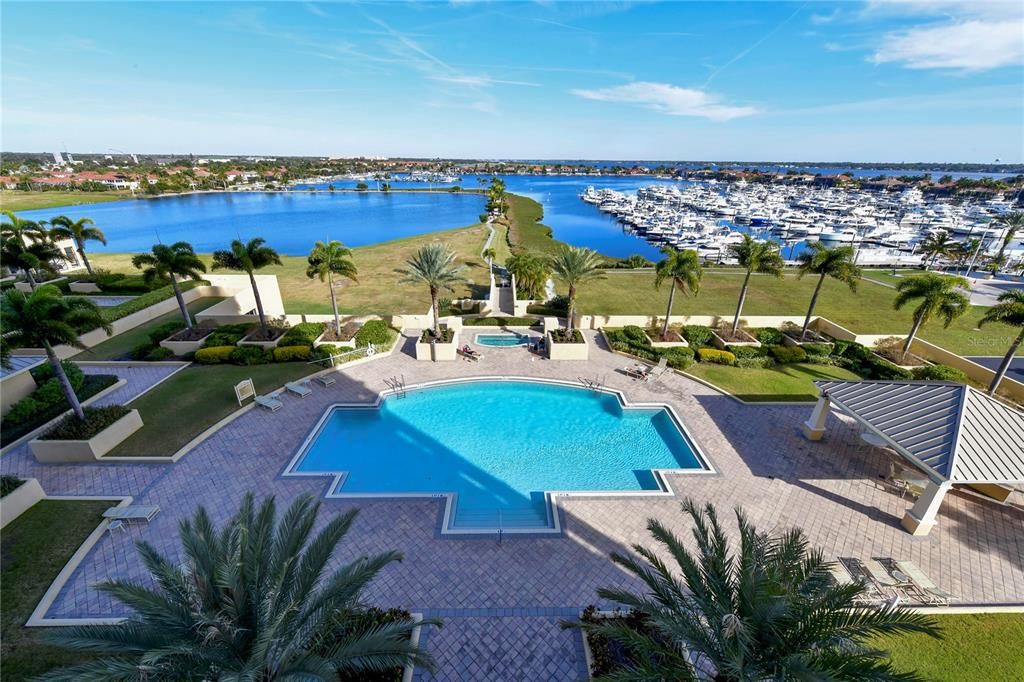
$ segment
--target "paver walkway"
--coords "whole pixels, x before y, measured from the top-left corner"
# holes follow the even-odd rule
[[[117,404],[124,404],[137,397],[173,374],[188,366],[189,363],[151,363],[147,365],[133,365],[91,364],[86,362],[78,364],[84,373],[92,375],[113,374],[127,381],[126,385],[104,396],[92,404],[96,406],[103,406]]]
[[[277,497],[280,508],[302,493],[325,494],[328,478],[281,478],[282,471],[330,403],[372,401],[390,377],[403,375],[408,385],[446,378],[489,375],[597,379],[624,392],[634,402],[670,402],[719,473],[709,476],[671,476],[669,482],[677,496],[657,498],[597,497],[564,499],[562,536],[496,537],[441,537],[442,502],[430,500],[324,500],[322,518],[359,506],[362,512],[335,560],[348,562],[360,554],[399,549],[405,561],[387,568],[365,596],[372,602],[443,616],[448,626],[426,635],[426,643],[442,663],[437,680],[572,680],[584,675],[578,633],[559,630],[557,621],[596,601],[596,587],[634,585],[607,557],[611,551],[625,552],[631,543],[651,544],[644,526],[648,517],[659,517],[683,536],[690,529],[678,507],[682,495],[717,504],[723,512],[740,504],[754,523],[764,530],[800,525],[827,556],[890,557],[912,560],[964,603],[1024,603],[1024,511],[955,492],[947,495],[937,526],[927,538],[913,538],[898,523],[911,502],[875,484],[879,473],[888,469],[885,453],[860,442],[852,422],[832,417],[826,439],[812,444],[798,434],[812,406],[744,405],[684,376],[670,375],[654,385],[635,382],[616,371],[629,361],[602,348],[592,332],[586,332],[592,345],[589,363],[557,362],[537,358],[521,348],[487,350],[483,362],[418,363],[410,356],[415,335],[409,335],[396,355],[346,369],[331,388],[316,386],[308,399],[284,395],[280,412],[248,411],[173,465],[127,464],[40,466],[23,453],[0,459],[3,471],[36,477],[50,494],[132,493],[140,503],[159,504],[164,511],[149,525],[131,524],[129,532],[101,540],[68,582],[48,612],[48,617],[84,617],[124,613],[91,585],[98,580],[115,577],[145,578],[132,543],[143,538],[174,557],[178,554],[176,522],[203,503],[218,522],[232,513],[246,490]]]

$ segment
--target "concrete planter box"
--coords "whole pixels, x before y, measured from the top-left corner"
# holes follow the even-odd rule
[[[102,293],[102,291],[96,283],[90,282],[70,282],[69,288],[72,293],[82,293],[86,294],[93,293]]]
[[[712,330],[712,342],[715,347],[724,351],[728,346],[747,347],[760,347],[762,344],[748,333],[741,330],[740,333],[746,336],[748,340],[740,341],[727,341],[720,336],[716,331]]]
[[[688,342],[680,336],[680,341],[655,341],[645,330],[645,335],[650,345],[655,348],[665,348],[684,347],[688,347]]]
[[[180,331],[168,338],[160,342],[160,346],[170,350],[177,356],[183,356],[189,353],[193,353],[205,345],[207,338],[214,333],[215,329],[208,329],[206,334],[203,338],[192,341],[179,341],[173,340],[175,336],[181,333]]]
[[[455,361],[457,358],[457,350],[459,346],[459,339],[458,334],[455,334],[451,342],[444,343],[416,342],[416,359],[419,361]]]
[[[97,460],[118,445],[144,425],[137,409],[133,410],[88,440],[32,440],[29,444],[31,451],[40,463],[88,462]]]
[[[345,348],[354,349],[356,346],[356,342],[355,337],[347,341],[326,341],[322,338],[329,332],[326,331],[316,338],[313,343],[313,347],[316,348],[323,345],[332,345],[341,348]]]
[[[31,293],[32,289],[31,285],[26,281],[20,281],[15,283],[15,289],[27,294]],[[46,285],[54,285],[67,279],[66,277],[60,277],[43,282],[38,282],[36,286],[39,287]]]
[[[46,497],[45,493],[37,479],[31,478],[25,480],[19,487],[6,496],[0,499],[0,528],[5,527],[38,502]]]
[[[547,331],[545,341],[549,359],[554,360],[568,360],[577,361],[589,359],[589,345],[584,337],[583,343],[556,343],[552,342],[551,333]]]
[[[265,350],[270,350],[277,347],[280,341],[287,332],[285,330],[273,340],[269,341],[262,341],[250,340],[250,336],[257,333],[258,329],[252,332],[238,342],[237,346],[255,346],[263,348]]]
[[[810,344],[820,344],[832,347],[834,344],[819,334],[812,330],[808,330],[808,337],[806,340],[802,341],[792,338],[789,334],[783,334],[783,345],[794,347]]]

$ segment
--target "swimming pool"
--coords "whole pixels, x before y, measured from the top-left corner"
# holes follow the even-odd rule
[[[521,380],[488,380],[451,383],[409,391],[405,397],[389,396],[376,407],[335,406],[329,410],[294,459],[285,475],[332,475],[336,477],[331,496],[403,496],[448,498],[444,532],[476,532],[501,528],[512,532],[558,530],[557,514],[551,510],[551,498],[566,494],[665,494],[667,490],[659,470],[709,471],[669,410],[657,406],[624,407],[617,393],[591,391],[569,385]]]
[[[476,335],[475,341],[478,345],[492,347],[514,347],[527,345],[531,339],[530,335],[511,332],[509,333],[480,333]]]

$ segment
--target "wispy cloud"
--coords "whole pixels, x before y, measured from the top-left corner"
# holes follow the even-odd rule
[[[646,82],[641,81],[623,85],[597,89],[572,89],[571,94],[591,100],[628,103],[675,116],[699,117],[717,121],[725,121],[758,113],[755,108],[747,106],[735,106],[723,104],[719,96],[702,90],[680,87],[666,83]]]
[[[323,18],[329,18],[331,15],[318,6],[315,2],[304,2],[303,5],[306,10],[310,13],[318,17]]]
[[[895,62],[912,69],[950,69],[966,71],[977,71],[1024,64],[1024,19],[992,20],[972,19],[953,23],[920,27],[886,35],[870,60],[877,64]]]
[[[810,16],[810,22],[815,25],[829,24],[835,21],[840,15],[840,11],[837,7],[832,13],[822,14],[815,13]]]
[[[759,39],[748,47],[738,53],[731,59],[724,64],[713,71],[708,77],[705,82],[704,87],[708,87],[714,79],[732,65],[744,57],[765,42],[780,29],[787,24],[801,11],[809,4],[805,2],[799,6],[794,11],[765,34]]]
[[[457,76],[435,76],[429,77],[433,80],[461,85],[480,87],[489,87],[495,85],[508,85],[532,87],[541,87],[541,83],[515,80],[497,79],[482,75],[459,75]]]

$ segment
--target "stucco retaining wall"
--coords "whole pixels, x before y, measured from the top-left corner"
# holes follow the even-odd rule
[[[589,345],[584,337],[583,343],[552,343],[551,332],[547,331],[545,335],[548,358],[552,360],[570,360],[574,361],[587,360],[589,357]]]
[[[28,478],[19,487],[6,496],[0,499],[0,528],[5,527],[38,502],[47,496],[36,478]]]
[[[37,385],[28,369],[23,370],[6,376],[0,382],[0,415],[5,415],[15,403],[35,391]]]
[[[45,463],[89,462],[99,459],[144,425],[138,410],[132,410],[89,440],[34,440],[29,443],[30,449],[38,461]]]
[[[996,375],[994,371],[945,349],[916,337],[911,347],[912,352],[922,358],[930,361],[959,369],[965,373],[969,378],[982,384],[988,386]],[[997,392],[1020,402],[1024,402],[1024,384],[1005,375]]]
[[[102,291],[96,283],[92,282],[69,282],[69,290],[73,293],[83,293],[87,294],[92,293],[101,293]]]

